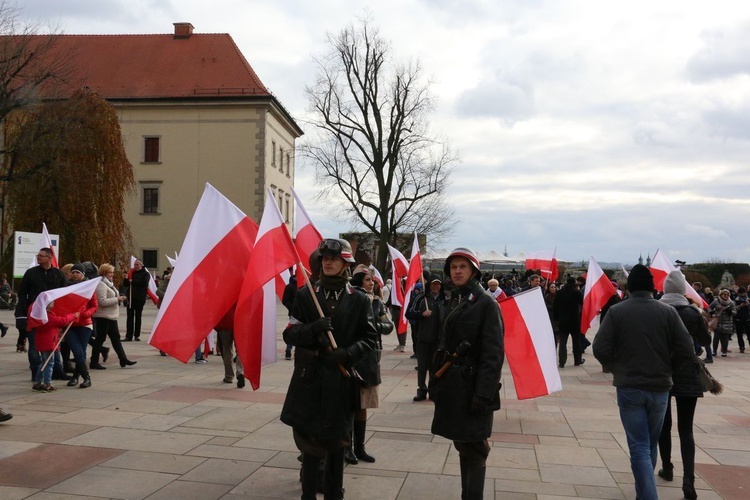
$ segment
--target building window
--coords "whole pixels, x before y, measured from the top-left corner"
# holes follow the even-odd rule
[[[285,201],[285,222],[288,223],[290,222],[289,214],[290,212],[290,201],[291,200],[287,199]]]
[[[142,184],[142,214],[160,214],[160,186],[152,183],[150,184]]]
[[[142,259],[143,265],[151,271],[155,271],[158,267],[158,250],[147,250],[143,249],[142,252]]]
[[[279,147],[279,168],[282,173],[283,173],[283,163],[284,159],[283,155],[283,151],[282,147]]]
[[[290,155],[288,152],[286,155],[286,173],[287,177],[290,177],[291,171],[291,162]]]
[[[160,137],[144,137],[144,163],[160,163]]]
[[[276,167],[276,145],[275,141],[272,141],[272,166]]]

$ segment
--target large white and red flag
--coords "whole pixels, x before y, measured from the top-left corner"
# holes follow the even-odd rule
[[[245,278],[238,301],[234,320],[237,351],[243,363],[246,377],[255,391],[259,388],[261,366],[276,362],[277,357],[276,340],[276,300],[273,296],[276,276],[299,262],[299,257],[288,229],[276,204],[273,193],[269,190],[253,250],[247,263]],[[271,299],[265,297],[270,289]]]
[[[257,224],[248,217],[210,184],[206,184],[204,192],[194,214],[179,255],[179,265],[175,267],[154,324],[149,340],[150,344],[186,364],[197,348],[237,301],[244,280],[248,262],[258,229]]]
[[[388,244],[388,248],[392,264],[392,283],[391,304],[401,307],[403,306],[404,290],[401,280],[406,278],[408,274],[409,266],[408,262],[400,251]]]
[[[406,282],[404,289],[403,304],[400,313],[398,329],[398,333],[406,332],[408,321],[405,315],[410,303],[411,295],[416,285],[422,278],[423,269],[417,234],[415,231],[411,256],[409,264]]]
[[[59,265],[56,254],[55,249],[47,228],[46,223],[43,222],[42,232],[40,239],[39,249],[44,248],[48,248],[52,251],[51,263],[52,267],[59,268]],[[36,256],[33,256],[31,260],[29,268],[33,267],[37,265]]]
[[[557,366],[555,339],[540,286],[499,301],[505,329],[504,340],[504,349],[513,378],[518,400],[542,396],[563,390]]]
[[[540,270],[542,277],[551,282],[557,281],[559,272],[557,259],[555,258],[556,249],[552,251],[546,251],[532,252],[526,255],[525,269]]]
[[[28,320],[27,328],[30,330],[45,324],[48,322],[48,312],[47,308],[50,303],[55,302],[51,310],[58,316],[63,316],[82,310],[94,294],[101,278],[97,277],[96,279],[86,280],[76,284],[43,292],[38,296],[32,306],[28,315]]]
[[[610,280],[592,256],[588,266],[583,303],[581,322],[581,333],[585,334],[591,326],[591,323],[611,297],[616,294],[616,290]]]
[[[304,268],[308,268],[310,255],[317,249],[320,243],[324,238],[312,221],[297,194],[292,187],[292,191],[295,202],[295,226],[294,243],[301,261],[302,266],[297,266],[297,284],[298,288],[305,286]]]
[[[664,291],[664,281],[669,273],[677,269],[667,258],[664,254],[657,250],[652,261],[650,269],[653,276],[655,289],[658,291]],[[687,296],[698,304],[703,308],[708,308],[709,305],[685,279],[685,286],[683,294]]]

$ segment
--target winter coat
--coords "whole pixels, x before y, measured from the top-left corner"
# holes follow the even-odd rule
[[[305,326],[320,317],[308,288],[303,288],[296,293],[289,324],[283,333],[284,342],[296,347],[293,373],[281,414],[281,421],[302,433],[324,439],[348,439],[353,413],[354,391],[357,387],[353,377],[345,377],[336,366],[330,366],[321,362],[318,356],[317,336]],[[364,359],[376,346],[377,334],[370,301],[363,292],[358,291],[347,284],[332,315],[326,304],[324,292],[319,283],[314,286],[316,295],[325,315],[332,318],[333,334],[338,347],[346,349],[350,356],[349,366]]]
[[[727,333],[732,334],[734,323],[733,319],[736,314],[736,310],[735,303],[730,299],[727,305],[721,305],[721,299],[717,298],[712,301],[708,308],[708,312],[711,317],[718,316],[718,322],[714,331],[718,333]]]
[[[739,295],[734,299],[736,310],[736,320],[741,321],[745,321],[750,320],[750,298],[747,294],[743,295],[745,296]]]
[[[44,325],[38,326],[35,330],[35,342],[37,351],[42,352],[50,352],[56,349],[60,334],[60,329],[66,326],[74,320],[74,312],[63,316],[56,315],[51,311],[47,311],[48,321]]]
[[[415,339],[416,343],[433,344],[437,344],[441,334],[442,334],[443,322],[446,316],[446,299],[442,290],[436,297],[429,293],[426,294],[422,293],[416,296],[405,315],[410,321],[414,321],[418,323],[418,333]],[[428,306],[431,314],[428,318],[422,315],[427,309]]]
[[[18,302],[15,311],[15,318],[26,318],[29,309],[41,292],[66,286],[66,281],[62,272],[57,268],[51,267],[46,270],[40,266],[36,266],[29,269],[25,272],[17,291],[18,297]]]
[[[103,318],[116,321],[119,317],[119,302],[118,298],[120,294],[113,284],[104,276],[101,281],[97,286],[95,294],[99,307],[93,314],[93,318]]]
[[[650,292],[646,291],[632,292],[629,299],[611,307],[604,319],[594,340],[593,347],[594,357],[613,372],[613,386],[618,387],[632,388],[656,392],[666,392],[673,386],[672,369],[673,363],[678,365],[695,357],[693,341],[674,307],[655,300]]]
[[[390,334],[394,327],[393,323],[389,320],[385,311],[385,307],[379,298],[368,296],[372,301],[372,306],[373,316],[377,333],[376,347],[362,360],[353,365],[362,380],[362,386],[367,387],[380,385],[382,381],[380,370],[380,363],[382,351],[382,342],[381,335]]]
[[[124,294],[128,299],[132,308],[134,304],[142,305],[145,304],[147,295],[148,285],[151,278],[150,273],[144,268],[142,268],[138,271],[134,271],[130,279],[126,279],[123,284],[126,289]]]
[[[443,336],[438,341],[439,349],[435,357],[436,362],[433,373],[448,360],[464,340],[471,344],[467,354],[456,359],[440,378],[433,378],[428,389],[435,406],[431,433],[456,441],[477,442],[488,438],[492,432],[493,412],[500,408],[499,390],[501,372],[504,360],[504,333],[502,320],[497,302],[477,283],[470,289],[454,290],[444,324]],[[471,410],[474,395],[491,402],[484,412],[474,414]]]
[[[558,323],[560,329],[570,332],[576,332],[580,331],[581,312],[583,301],[583,294],[573,285],[564,285],[556,294],[553,303],[553,317]]]
[[[676,309],[680,318],[694,341],[704,346],[710,346],[711,338],[701,312],[696,306],[692,306],[685,297],[677,293],[665,293],[660,300]],[[672,363],[672,371],[673,385],[669,395],[684,397],[702,397],[703,393],[700,375],[700,359],[695,355],[693,359],[679,363]]]

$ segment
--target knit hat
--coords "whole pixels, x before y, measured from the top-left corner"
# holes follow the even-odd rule
[[[669,273],[664,282],[664,293],[673,293],[684,294],[685,290],[685,285],[686,281],[682,273],[678,270],[674,270]]]
[[[80,272],[81,274],[85,276],[85,269],[82,263],[75,263],[71,269],[71,272],[76,271]]]
[[[653,276],[648,268],[641,264],[636,264],[631,270],[627,280],[628,288],[629,292],[644,291],[652,292],[654,288]]]

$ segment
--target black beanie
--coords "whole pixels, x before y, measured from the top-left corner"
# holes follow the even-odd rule
[[[653,276],[648,268],[641,264],[636,264],[631,270],[627,280],[628,289],[630,292],[643,291],[653,292],[654,288]]]

